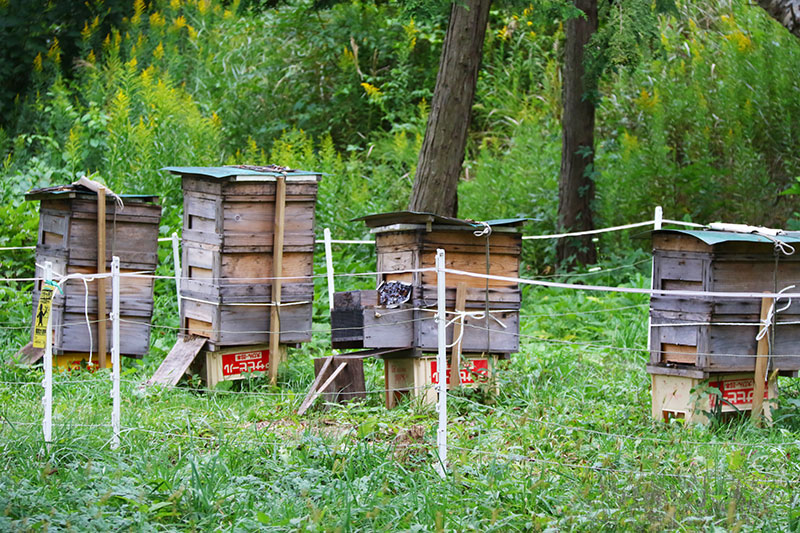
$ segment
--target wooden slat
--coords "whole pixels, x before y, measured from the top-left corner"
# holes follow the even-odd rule
[[[697,347],[693,346],[667,343],[661,343],[661,354],[660,361],[663,363],[674,363],[695,365],[697,362]]]
[[[106,254],[106,187],[100,186],[97,191],[97,273],[101,274],[106,272],[106,262],[105,258]],[[106,332],[105,321],[107,317],[106,308],[106,288],[105,279],[101,278],[96,280],[97,286],[97,299],[98,319],[101,327],[98,327],[98,357],[100,368],[107,368],[106,351],[107,344],[106,337]]]
[[[463,339],[458,338],[463,337],[464,327],[462,321],[455,321],[453,332],[453,336],[458,340],[454,345],[452,349],[452,358],[451,367],[453,370],[451,373],[451,388],[461,386],[460,371],[460,362]],[[466,310],[466,300],[467,288],[465,282],[459,282],[456,289],[456,293],[455,312],[462,312]]]
[[[312,398],[316,392],[319,384],[331,364],[333,357],[326,357],[321,368],[317,373],[308,393],[301,404],[298,411],[298,415],[302,415],[309,407]]]
[[[769,357],[769,336],[770,332],[768,328],[766,333],[758,341],[754,380],[754,388],[751,415],[751,419],[755,421],[756,425],[760,425],[760,420],[762,412],[765,389],[766,374]],[[760,320],[762,324],[767,320],[770,308],[773,303],[772,298],[762,298]]]
[[[342,362],[324,383],[324,384],[315,391],[313,393],[311,397],[308,401],[305,409],[301,408],[298,412],[298,416],[304,414],[307,409],[311,406],[316,399],[333,381],[343,369],[347,366],[348,362]]]
[[[186,371],[196,356],[202,349],[206,342],[207,338],[196,336],[191,336],[184,338],[179,338],[178,340],[157,370],[153,377],[146,382],[146,386],[150,386],[156,384],[160,384],[169,387],[174,387]]]
[[[274,228],[273,261],[273,276],[280,278],[283,274],[284,223],[286,198],[286,185],[285,176],[281,176],[276,179],[275,215]],[[270,380],[273,385],[277,382],[278,367],[282,359],[280,344],[280,309],[282,280],[276,278],[273,282],[272,295],[272,306],[270,311],[270,334],[269,338],[271,359],[270,370]]]

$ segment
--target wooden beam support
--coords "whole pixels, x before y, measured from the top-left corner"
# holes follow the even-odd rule
[[[278,368],[283,358],[280,343],[280,307],[282,282],[281,278],[283,269],[284,224],[286,197],[286,185],[285,176],[278,176],[276,180],[274,232],[273,239],[272,304],[270,316],[270,366],[269,371],[271,384],[276,384],[277,380]]]
[[[768,329],[761,339],[758,340],[754,379],[754,389],[751,414],[751,419],[755,421],[756,425],[760,425],[761,416],[763,408],[767,367],[769,356],[769,339],[770,331]],[[773,302],[772,298],[762,298],[760,318],[762,325],[767,318]]]
[[[96,280],[97,286],[97,328],[98,360],[99,368],[105,369],[107,365],[107,361],[106,298],[106,285],[104,277]],[[97,273],[102,274],[106,272],[106,187],[100,186],[97,191]]]
[[[300,406],[297,414],[303,414],[307,409],[311,402],[311,400],[325,373],[330,366],[333,359],[333,357],[326,358],[320,371],[316,376],[306,396]]]

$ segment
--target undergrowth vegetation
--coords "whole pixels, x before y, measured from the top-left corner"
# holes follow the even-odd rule
[[[41,370],[0,365],[0,530],[404,530],[800,530],[797,453],[800,436],[800,385],[781,377],[781,397],[772,426],[760,429],[738,421],[690,427],[651,421],[646,357],[647,300],[643,297],[532,288],[524,290],[520,352],[500,366],[496,393],[454,392],[450,401],[451,477],[442,483],[434,470],[435,412],[413,400],[387,412],[381,393],[371,393],[364,402],[294,415],[313,378],[312,358],[331,353],[325,280],[316,279],[313,341],[292,352],[274,389],[257,377],[206,392],[195,379],[174,390],[140,389],[174,343],[178,320],[172,280],[156,281],[151,353],[142,360],[123,362],[123,444],[118,452],[108,450],[109,389],[107,372],[57,375],[55,441],[48,451],[41,443]],[[29,42],[9,40],[7,57],[26,62],[25,90],[4,99],[0,124],[0,199],[3,203],[2,246],[28,246],[37,243],[37,205],[23,201],[25,191],[90,176],[120,193],[158,193],[164,208],[161,236],[181,230],[182,204],[179,179],[158,169],[171,165],[274,164],[323,172],[316,212],[318,231],[328,226],[336,239],[368,236],[356,216],[406,208],[424,130],[446,23],[446,9],[411,15],[398,1],[310,2],[220,2],[213,0],[94,1],[57,23],[49,10]],[[757,7],[740,1],[676,3],[676,10],[659,17],[659,38],[636,65],[606,72],[599,85],[596,225],[606,226],[650,219],[656,204],[671,218],[797,227],[793,192],[800,192],[800,77],[800,44]],[[480,220],[524,215],[529,235],[556,232],[563,21],[543,19],[538,5],[497,4],[491,13],[459,199],[459,215]],[[600,264],[569,273],[556,269],[553,241],[525,241],[522,276],[606,285],[649,286],[648,236],[629,231],[599,237]],[[29,340],[32,282],[16,281],[0,286],[2,357],[7,359]],[[369,246],[334,246],[336,273],[374,271],[374,252]],[[5,278],[30,278],[35,270],[32,250],[3,251],[2,273]],[[367,390],[384,389],[382,362],[366,361]],[[337,290],[375,287],[371,277],[337,278]],[[0,2],[0,18],[25,17],[17,2]],[[172,275],[171,249],[161,247],[158,275]],[[314,272],[325,273],[320,249]]]

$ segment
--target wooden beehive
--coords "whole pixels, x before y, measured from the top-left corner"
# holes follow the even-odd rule
[[[35,190],[26,193],[26,200],[40,201],[38,240],[36,251],[36,278],[42,278],[42,266],[46,260],[52,263],[54,272],[61,275],[94,273],[98,271],[97,194],[76,184]],[[112,255],[120,257],[120,272],[154,272],[158,263],[158,235],[161,213],[157,195],[121,195],[125,207],[120,207],[110,195],[106,200],[106,272],[109,272]],[[53,302],[51,323],[53,330],[53,353],[72,363],[91,350],[96,354],[98,349],[97,298],[97,282],[88,282],[88,308],[85,304],[86,293],[83,281],[70,279],[63,286],[63,297],[57,296]],[[151,319],[153,311],[153,278],[141,277],[121,277],[120,282],[120,351],[122,355],[140,357],[149,351]],[[111,350],[111,322],[106,320],[106,352]],[[111,309],[111,283],[106,281],[106,311]],[[33,298],[35,314],[41,283],[35,285]],[[87,311],[90,319],[91,345],[85,315]]]
[[[319,173],[294,170],[271,170],[259,167],[170,167],[165,170],[181,175],[184,198],[182,245],[181,322],[184,332],[208,338],[206,349],[213,351],[226,347],[269,343],[270,318],[273,283],[273,253],[277,178],[284,174],[286,184],[283,258],[281,275],[280,344],[294,344],[309,341],[311,337],[315,208]]]
[[[447,268],[475,273],[518,278],[521,244],[519,228],[525,219],[490,221],[491,234],[475,236],[485,227],[479,223],[424,213],[400,212],[362,217],[376,237],[378,284],[396,281],[411,284],[410,300],[390,310],[380,305],[376,291],[355,291],[335,294],[332,318],[333,346],[345,348],[417,348],[423,350],[435,350],[439,344],[434,312],[437,304],[437,277],[434,271],[416,272],[410,271],[435,267],[436,249],[444,249]],[[465,310],[469,312],[484,312],[484,317],[466,316],[461,351],[473,352],[513,353],[518,350],[520,288],[515,281],[489,280],[455,274],[446,274],[447,310],[455,309],[457,287],[462,283],[465,294]],[[449,325],[447,343],[452,343],[454,325]]]
[[[700,296],[655,295],[651,298],[650,363],[647,368],[651,374],[668,374],[705,379],[710,373],[754,371],[761,304],[760,298],[731,298]],[[774,241],[760,235],[717,231],[660,230],[653,233],[653,289],[713,292],[777,292],[791,285],[800,285],[800,254],[788,255],[775,251]],[[789,308],[778,315],[770,369],[792,374],[800,367],[800,302],[792,302]],[[782,241],[797,247],[800,239],[789,236],[779,236]],[[778,308],[782,307],[787,301],[780,301]],[[782,326],[780,322],[796,322]]]

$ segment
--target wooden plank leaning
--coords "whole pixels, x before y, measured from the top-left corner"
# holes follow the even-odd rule
[[[330,366],[333,359],[332,357],[327,357],[324,362],[322,367],[312,383],[306,396],[300,406],[297,414],[303,414],[310,404],[310,401],[317,389],[325,374]]]
[[[318,388],[312,392],[310,398],[306,398],[298,411],[298,415],[304,414],[317,398],[333,381],[340,372],[347,366],[347,362],[342,362],[332,373],[324,383]],[[322,376],[324,372],[320,372],[320,376]]]
[[[286,196],[286,184],[285,175],[276,178],[275,208],[273,255],[272,284],[272,303],[270,315],[270,332],[269,336],[270,354],[270,363],[269,367],[270,383],[274,385],[277,381],[278,368],[282,359],[282,351],[280,345],[280,309],[282,280],[283,262],[284,227]]]
[[[189,366],[205,345],[207,337],[190,335],[185,337],[179,337],[176,343],[152,377],[144,385],[149,386],[156,384],[160,384],[167,387],[174,387],[186,371]]]

